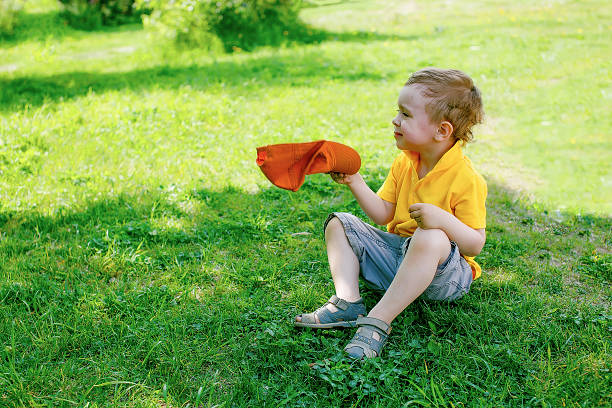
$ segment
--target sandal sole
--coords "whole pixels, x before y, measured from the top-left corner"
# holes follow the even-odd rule
[[[333,323],[320,324],[312,323],[305,323],[295,321],[293,326],[299,327],[303,327],[323,329],[344,328],[351,328],[356,327],[356,321],[345,321]]]

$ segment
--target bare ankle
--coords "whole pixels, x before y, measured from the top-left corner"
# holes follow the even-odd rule
[[[353,303],[358,301],[362,299],[361,298],[359,294],[356,295],[352,294],[341,294],[337,293],[336,296],[350,303]]]

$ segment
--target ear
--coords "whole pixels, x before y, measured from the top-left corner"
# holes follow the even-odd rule
[[[437,130],[436,131],[435,140],[438,141],[442,141],[447,140],[452,136],[454,129],[453,125],[449,122],[448,121],[444,121],[442,122],[441,122]]]

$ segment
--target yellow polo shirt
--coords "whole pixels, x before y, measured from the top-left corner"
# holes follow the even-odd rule
[[[452,214],[465,224],[474,229],[486,228],[486,211],[485,204],[487,193],[486,181],[475,171],[470,160],[464,155],[459,142],[452,147],[446,152],[430,172],[420,179],[417,174],[417,168],[420,156],[417,152],[407,151],[402,151],[395,160],[385,181],[377,193],[384,200],[396,204],[394,216],[391,222],[387,224],[388,231],[402,236],[411,236],[417,228],[417,223],[409,216],[409,207],[416,203],[425,203],[432,204]],[[481,268],[472,257],[463,256],[471,266],[474,280],[481,275]]]

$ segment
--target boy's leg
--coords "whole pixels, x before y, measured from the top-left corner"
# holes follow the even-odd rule
[[[344,349],[352,358],[369,358],[379,355],[390,331],[390,324],[402,311],[426,290],[433,280],[438,266],[444,263],[451,253],[451,244],[447,236],[443,231],[435,229],[417,229],[411,239],[405,255],[391,283],[382,298],[370,312],[367,318],[357,319],[356,324],[358,328],[356,334]]]
[[[405,256],[393,280],[384,295],[367,316],[376,318],[389,324],[409,305],[427,289],[434,277],[437,267],[447,259],[451,250],[451,245],[448,237],[443,231],[436,229],[419,229],[414,233]]]
[[[326,226],[325,235],[328,259],[337,297],[348,302],[354,302],[360,300],[359,287],[359,272],[360,268],[358,259],[350,245],[343,226],[338,218],[335,217],[330,219]],[[329,311],[333,313],[338,311],[337,307],[331,303],[326,306]],[[301,323],[301,316],[296,316],[296,321]]]
[[[349,242],[342,224],[338,218],[334,217],[329,221],[325,230],[325,237],[329,264],[336,292],[336,296],[349,302],[353,302],[360,299],[359,288],[359,262]]]

